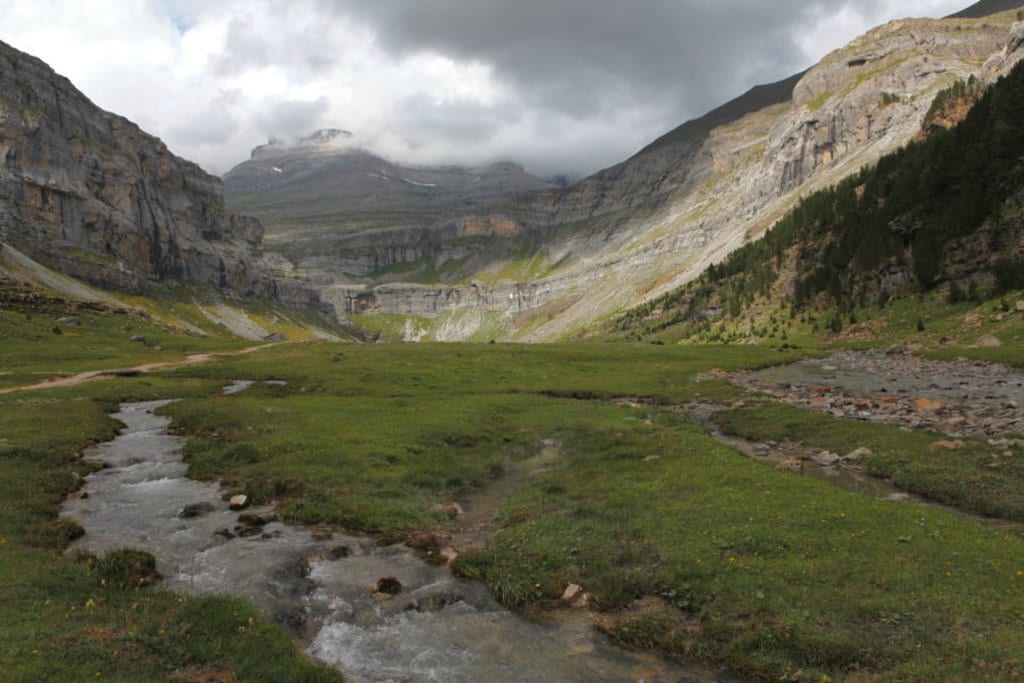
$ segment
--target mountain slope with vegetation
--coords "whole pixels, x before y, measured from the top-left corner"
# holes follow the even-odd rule
[[[785,308],[792,318],[812,310],[833,312],[826,325],[836,333],[867,306],[884,306],[893,299],[928,293],[940,295],[949,303],[978,302],[1024,288],[1024,67],[1019,66],[987,90],[974,81],[956,84],[936,97],[926,121],[943,118],[951,110],[970,107],[962,121],[949,129],[933,126],[933,132],[834,186],[809,195],[759,240],[743,247],[718,264],[712,264],[697,281],[636,308],[620,320],[620,327],[644,334],[675,327],[674,335],[701,339],[725,333],[756,338],[757,334],[742,333],[744,321],[753,323],[759,309]]]

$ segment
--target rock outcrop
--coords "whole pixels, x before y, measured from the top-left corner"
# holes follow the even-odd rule
[[[162,142],[124,118],[99,109],[68,81],[39,60],[0,42],[0,239],[56,270],[109,289],[141,292],[153,283],[180,279],[242,294],[277,295],[279,285],[259,271],[255,254],[264,230],[256,219],[235,215],[224,209],[221,181],[190,162],[173,155]],[[315,294],[299,294],[287,286],[289,298],[315,302]]]

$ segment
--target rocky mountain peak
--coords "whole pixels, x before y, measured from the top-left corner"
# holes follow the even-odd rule
[[[333,128],[316,130],[308,135],[292,139],[282,139],[272,136],[267,143],[252,149],[250,160],[271,158],[296,153],[334,152],[355,149],[356,145],[352,141],[356,138],[352,132],[345,130]]]

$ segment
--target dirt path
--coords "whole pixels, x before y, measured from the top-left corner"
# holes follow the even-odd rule
[[[48,379],[32,384],[0,389],[0,395],[26,391],[74,386],[92,380],[111,377],[129,377],[154,371],[178,368],[207,362],[216,358],[221,358],[252,353],[258,350],[280,345],[289,342],[278,342],[269,344],[247,347],[233,352],[212,352],[192,354],[181,360],[150,363],[121,368],[100,370],[92,370],[65,377],[57,377]]]

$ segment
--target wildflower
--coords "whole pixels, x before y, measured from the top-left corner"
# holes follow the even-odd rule
[[[84,605],[87,608],[91,608],[95,607],[96,603],[95,602],[92,598],[88,598]]]

